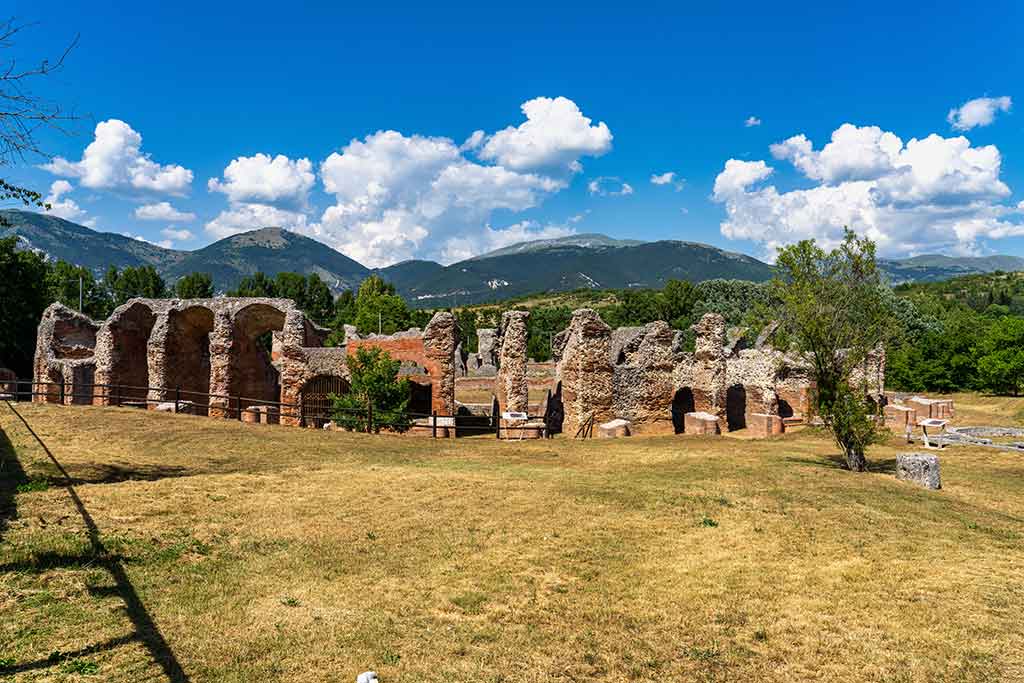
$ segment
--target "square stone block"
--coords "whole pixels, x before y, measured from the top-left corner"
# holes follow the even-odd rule
[[[704,412],[693,412],[684,414],[684,433],[692,435],[716,435],[721,434],[721,428],[720,419],[716,416],[712,414]]]
[[[906,453],[897,455],[897,462],[896,479],[908,481],[930,489],[936,490],[941,488],[939,459],[937,455],[922,453]]]
[[[631,424],[628,420],[622,419],[615,419],[598,426],[598,438],[617,438],[630,436],[631,432]]]
[[[767,437],[784,433],[785,429],[784,419],[777,415],[757,413],[751,413],[746,415],[746,424],[749,432],[752,436],[761,437]]]
[[[884,407],[883,411],[886,426],[893,431],[901,433],[905,431],[907,426],[914,426],[917,422],[917,413],[915,408],[905,405],[888,404]]]

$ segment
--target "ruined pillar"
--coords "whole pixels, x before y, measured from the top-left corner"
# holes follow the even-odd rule
[[[579,309],[574,312],[561,349],[561,359],[558,365],[557,374],[561,386],[562,406],[564,413],[562,429],[565,434],[574,435],[583,423],[592,418],[596,426],[613,418],[613,368],[610,358],[611,330],[593,309]]]
[[[437,367],[432,375],[437,378],[432,384],[432,406],[440,415],[455,416],[457,409],[455,395],[455,350],[459,342],[460,334],[457,322],[453,314],[449,312],[437,312],[423,331],[423,346],[426,357]]]
[[[231,417],[230,408],[228,397],[231,385],[233,338],[233,321],[232,316],[226,308],[216,311],[214,319],[214,327],[209,339],[210,362],[209,405],[209,416],[223,418]]]
[[[503,412],[528,412],[527,349],[527,322],[529,311],[508,311],[503,314],[497,337],[498,369],[494,386],[494,393]]]
[[[695,411],[708,413],[724,419],[728,387],[724,346],[726,334],[725,320],[720,314],[707,313],[693,327],[696,336],[695,343],[693,381],[693,390]]]

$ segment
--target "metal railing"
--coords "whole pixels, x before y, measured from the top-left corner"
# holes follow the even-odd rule
[[[432,439],[447,435],[450,428],[458,436],[499,433],[499,416],[453,415],[408,411],[402,412],[390,419],[381,419],[369,405],[366,409],[334,408],[329,411],[311,411],[298,404],[259,398],[203,392],[176,387],[159,387],[134,385],[21,380],[0,380],[0,394],[12,401],[33,401],[43,397],[44,402],[65,405],[95,405],[146,408],[153,406],[167,406],[168,412],[185,413],[267,424],[278,424],[283,417],[292,424],[309,427],[335,422],[354,431],[403,431],[416,430],[418,434],[429,428]]]

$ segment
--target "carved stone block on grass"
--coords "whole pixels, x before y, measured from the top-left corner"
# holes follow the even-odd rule
[[[896,478],[901,480],[908,481],[930,489],[936,490],[941,488],[940,469],[938,456],[932,454],[918,453],[897,454]]]
[[[623,419],[615,419],[598,426],[598,438],[617,438],[630,436],[631,423],[627,420]]]
[[[705,412],[692,412],[684,414],[684,433],[690,435],[716,435],[721,433],[720,419],[716,415]]]

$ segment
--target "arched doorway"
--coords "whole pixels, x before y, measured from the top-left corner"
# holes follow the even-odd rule
[[[332,395],[342,395],[348,393],[350,389],[349,382],[341,377],[326,375],[320,375],[309,380],[303,387],[300,393],[300,400],[303,426],[321,428],[330,419],[333,408]]]
[[[690,387],[684,387],[677,390],[673,397],[671,408],[672,421],[675,433],[679,434],[685,431],[684,415],[687,413],[695,412],[695,401],[693,392]]]
[[[112,359],[110,381],[115,386],[107,390],[109,394],[116,395],[118,403],[143,403],[148,399],[149,387],[148,342],[157,317],[148,306],[137,301],[121,313],[109,323],[112,346]]]
[[[242,399],[237,405],[242,409],[252,405],[262,405],[266,402],[278,402],[280,395],[280,373],[273,363],[271,354],[272,332],[284,330],[285,313],[274,306],[260,303],[246,306],[235,316],[231,363],[231,379],[228,393],[234,402],[236,396]]]
[[[780,397],[778,401],[778,414],[782,419],[794,417],[794,410],[791,404],[786,400]]]
[[[731,385],[727,390],[726,403],[726,419],[728,432],[746,428],[746,390],[744,386],[740,384]]]
[[[193,306],[180,311],[171,311],[168,317],[167,354],[166,363],[168,388],[176,387],[181,389],[181,400],[193,402],[196,414],[206,414],[208,409],[210,380],[210,347],[209,338],[214,326],[214,318],[213,311],[203,306]]]
[[[410,399],[407,410],[413,418],[432,415],[432,386],[430,382],[423,383],[410,379],[409,383],[410,395]]]

